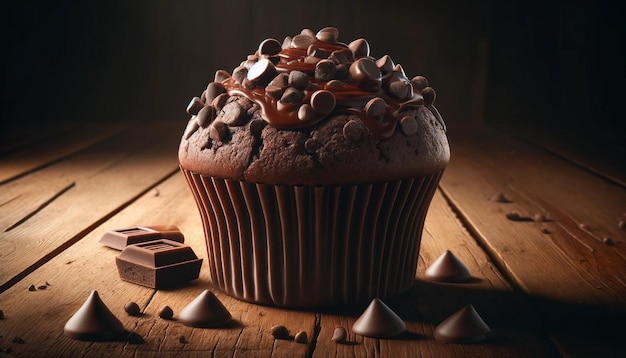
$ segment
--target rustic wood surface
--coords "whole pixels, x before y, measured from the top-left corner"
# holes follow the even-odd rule
[[[0,356],[109,356],[322,357],[334,356],[379,357],[420,356],[428,357],[617,356],[626,354],[626,347],[621,336],[626,309],[625,231],[617,226],[626,211],[625,187],[562,156],[557,156],[535,144],[486,127],[450,128],[452,159],[428,213],[414,289],[386,303],[406,321],[408,332],[394,339],[373,339],[355,335],[350,328],[364,307],[318,311],[287,310],[245,303],[216,292],[235,319],[232,325],[218,329],[198,329],[158,318],[158,309],[168,304],[176,313],[206,288],[210,288],[208,268],[204,265],[199,280],[176,290],[154,290],[119,280],[114,260],[118,252],[98,244],[99,238],[108,230],[144,225],[169,224],[179,226],[189,244],[200,258],[207,258],[202,229],[193,198],[177,168],[176,149],[182,129],[180,122],[109,126],[87,123],[50,132],[51,137],[20,138],[0,145],[0,226],[0,308],[5,316],[0,321]],[[91,290],[97,290],[105,303],[122,322],[128,333],[117,342],[82,342],[65,337],[62,326],[81,305]],[[477,345],[443,344],[432,338],[437,323],[466,304],[473,304],[493,331],[488,341]],[[423,278],[424,269],[448,248],[472,269],[473,281],[461,284],[434,283]],[[307,345],[271,337],[270,326],[284,324],[292,335],[304,330],[310,339]],[[336,325],[348,328],[348,343],[339,345],[329,340]],[[131,318],[123,310],[124,303],[136,301],[144,314]],[[496,203],[488,198],[497,193],[504,193],[512,202]],[[529,220],[513,221],[505,216],[512,211]],[[531,220],[538,213],[546,220]],[[73,141],[77,133],[86,138]]]

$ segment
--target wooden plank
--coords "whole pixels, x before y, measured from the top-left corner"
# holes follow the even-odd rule
[[[76,124],[66,130],[57,132],[55,128],[48,130],[31,130],[27,133],[17,134],[26,138],[20,146],[3,154],[0,158],[0,185],[8,182],[16,178],[55,162],[95,144],[129,127],[129,124],[119,123],[88,123],[86,124]],[[38,132],[34,134],[30,132]]]
[[[160,123],[125,131],[78,154],[35,173],[0,186],[0,226],[3,230],[0,235],[0,292],[4,291],[33,269],[66,248],[109,216],[135,199],[150,187],[177,170],[176,146],[180,138],[179,131],[173,129],[178,123]]]
[[[368,356],[396,356],[394,353],[421,352],[431,356],[449,356],[459,352],[477,354],[481,356],[524,355],[545,356],[551,349],[531,331],[535,326],[527,323],[532,314],[508,289],[506,283],[463,229],[441,197],[437,194],[430,214],[421,257],[420,272],[445,249],[452,249],[473,268],[477,282],[459,285],[430,283],[420,280],[412,293],[389,302],[407,321],[410,332],[400,339],[382,340],[350,336],[354,344],[338,345],[329,339],[336,324],[349,328],[359,312],[341,311],[335,313],[287,310],[245,303],[222,294],[216,293],[237,321],[226,329],[196,329],[187,327],[176,321],[166,321],[157,317],[158,309],[167,304],[177,313],[204,289],[209,288],[207,267],[203,266],[200,279],[185,287],[176,290],[158,291],[121,281],[116,271],[114,260],[117,252],[97,244],[99,237],[108,230],[139,225],[170,224],[178,226],[185,235],[186,241],[200,257],[207,258],[201,224],[193,199],[182,175],[176,175],[158,185],[159,196],[148,193],[118,213],[0,296],[0,306],[7,318],[0,322],[0,334],[4,337],[20,337],[27,342],[23,345],[9,344],[16,355],[75,356],[186,356],[195,354],[215,357],[232,356],[303,357],[311,355],[320,356],[335,352],[341,355]],[[131,344],[127,342],[82,342],[69,339],[62,334],[63,325],[78,308],[92,289],[98,290],[103,300],[129,331],[143,337],[144,344]],[[473,302],[498,335],[494,342],[468,346],[438,344],[432,337],[433,326],[446,316],[468,302]],[[293,334],[305,330],[311,339],[309,344],[273,339],[269,329],[276,324],[284,324]],[[130,301],[138,302],[144,314],[140,317],[130,317],[123,312],[123,305]],[[48,290],[28,291],[29,284],[37,285],[50,282]]]
[[[626,345],[610,330],[622,324],[626,310],[626,237],[617,224],[626,210],[626,192],[619,185],[602,179],[538,148],[487,128],[454,128],[448,131],[453,155],[442,181],[442,189],[462,218],[477,236],[497,264],[538,307],[556,342],[564,353],[574,356],[596,356],[604,354],[626,353]],[[531,217],[538,212],[550,220],[542,222],[508,220],[505,214],[517,211],[522,217]],[[504,193],[512,203],[495,203],[488,199],[496,193]],[[608,245],[602,241],[609,236],[614,244]]]

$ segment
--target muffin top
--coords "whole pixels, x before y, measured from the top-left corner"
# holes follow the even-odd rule
[[[200,96],[192,99],[186,110],[191,116],[179,147],[179,160],[183,168],[198,173],[221,178],[271,184],[300,185],[333,185],[368,183],[406,179],[435,173],[444,169],[450,155],[443,119],[434,106],[435,92],[423,76],[407,77],[401,65],[395,64],[389,55],[373,58],[367,41],[361,38],[346,44],[338,41],[338,29],[328,26],[315,34],[307,28],[294,37],[286,37],[282,43],[274,39],[266,39],[260,43],[258,49],[231,72],[219,70]]]

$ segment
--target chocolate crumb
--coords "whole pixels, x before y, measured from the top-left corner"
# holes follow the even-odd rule
[[[489,200],[493,202],[502,203],[511,203],[512,201],[506,197],[503,193],[498,193],[493,195],[492,195]]]
[[[525,217],[516,212],[510,212],[506,214],[505,213],[506,218],[512,221],[531,221],[531,218]]]
[[[156,187],[153,191],[153,195],[154,197],[158,197],[160,194],[160,190],[157,188]]]
[[[286,327],[281,325],[275,325],[271,327],[271,332],[272,336],[276,339],[281,339],[286,340],[284,339],[289,339],[289,333]]]
[[[51,284],[47,281],[45,283],[47,286],[51,286]]]
[[[336,327],[333,332],[333,334],[331,338],[331,340],[335,342],[342,343],[346,341],[347,337],[347,332],[345,328],[343,327]]]
[[[179,342],[182,344],[185,344],[189,342],[187,341],[185,336],[183,335],[182,334],[179,338]]]
[[[41,285],[36,288],[39,290],[46,290],[47,288],[47,286],[45,285]]]
[[[170,320],[172,319],[174,314],[172,309],[168,306],[166,305],[159,310],[158,315],[163,319]]]
[[[124,309],[127,314],[131,316],[139,316],[141,311],[139,305],[136,303],[131,301],[126,304],[125,303]]]
[[[29,292],[30,291],[35,291],[37,290],[35,286],[32,284],[28,287]]]
[[[304,331],[299,331],[294,337],[294,341],[300,343],[304,344],[308,343],[308,337],[306,332]]]
[[[604,237],[602,241],[603,241],[603,243],[609,246],[614,245],[614,242],[612,238],[610,237]]]
[[[547,221],[546,217],[542,214],[541,213],[537,213],[533,215],[532,219],[536,222],[543,222]]]

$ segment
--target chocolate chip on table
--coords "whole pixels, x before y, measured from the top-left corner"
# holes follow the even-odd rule
[[[188,114],[193,115],[197,115],[198,112],[204,105],[203,101],[198,97],[193,97],[189,104],[188,105],[186,110]]]
[[[276,325],[272,326],[270,331],[271,331],[272,336],[276,339],[284,339],[282,340],[290,339],[289,333],[286,327],[282,325]]]
[[[405,81],[394,81],[389,84],[389,93],[393,96],[401,100],[406,98],[412,96],[412,87],[410,83]]]
[[[139,316],[141,312],[139,305],[136,303],[131,301],[126,304],[125,303],[124,309],[127,314],[131,316]]]
[[[333,93],[329,91],[325,90],[318,90],[313,93],[310,100],[311,107],[317,112],[323,115],[330,113],[335,107],[336,99]]]
[[[29,292],[30,291],[35,291],[37,290],[35,286],[32,284],[28,287]]]
[[[11,341],[12,343],[19,344],[24,344],[26,343],[24,339],[18,336],[15,336]]]
[[[364,57],[369,56],[370,51],[370,47],[368,42],[365,39],[361,38],[350,42],[349,47],[353,54],[355,58]]]
[[[183,335],[182,334],[179,338],[179,343],[184,344],[188,343],[188,342],[185,336]]]
[[[169,306],[165,305],[167,306],[163,306],[158,312],[159,317],[166,320],[170,320],[172,319],[174,314],[172,309]]]
[[[492,195],[489,199],[490,201],[500,203],[509,203],[512,201],[506,197],[503,193],[499,193]]]
[[[291,104],[300,103],[302,100],[304,96],[304,92],[293,87],[288,87],[284,92],[282,96],[281,97],[280,101],[287,104]]]
[[[304,331],[300,331],[294,336],[294,340],[295,342],[304,344],[308,343],[308,337],[306,332]]]
[[[604,237],[602,240],[604,244],[608,245],[609,246],[614,245],[614,240],[610,237]]]
[[[345,328],[343,327],[336,327],[333,332],[333,334],[331,338],[331,340],[335,342],[342,343],[346,341],[347,337],[347,332]]]

